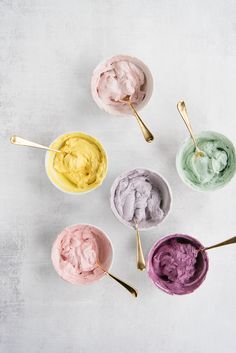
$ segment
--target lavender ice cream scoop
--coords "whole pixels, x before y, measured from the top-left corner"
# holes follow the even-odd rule
[[[169,188],[165,181],[159,175],[148,170],[140,169],[136,169],[123,174],[114,181],[111,191],[111,207],[114,213],[121,222],[134,227],[136,222],[139,224],[139,228],[147,228],[159,224],[166,216],[170,208],[171,198]]]
[[[150,252],[148,263],[148,273],[154,284],[169,294],[185,294],[193,292],[197,288],[199,287],[205,278],[208,268],[208,258],[205,251],[199,251],[199,249],[203,247],[197,240],[189,236],[180,234],[175,234],[162,239],[156,243]]]

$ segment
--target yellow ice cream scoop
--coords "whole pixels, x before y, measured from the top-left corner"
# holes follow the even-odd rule
[[[93,189],[102,184],[107,172],[107,160],[106,153],[99,141],[93,137],[80,132],[73,132],[59,136],[50,146],[50,148],[57,149],[63,153],[59,153],[48,151],[46,157],[46,170],[49,178],[57,187],[63,191],[71,193],[82,193]]]

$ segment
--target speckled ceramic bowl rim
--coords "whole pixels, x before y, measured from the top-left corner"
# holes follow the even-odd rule
[[[175,163],[178,175],[185,185],[186,185],[190,188],[195,191],[202,192],[211,192],[219,190],[223,188],[231,182],[231,181],[234,177],[236,172],[236,167],[233,174],[230,180],[229,179],[226,183],[215,188],[209,189],[202,189],[197,186],[192,185],[192,183],[187,181],[184,176],[184,174],[182,170],[179,165],[180,158],[183,151],[186,146],[191,139],[191,137],[187,137],[179,146],[176,156]],[[236,159],[236,154],[235,147],[232,141],[226,136],[221,133],[211,130],[204,130],[196,134],[196,138],[203,134],[212,133],[224,138],[225,139],[232,145],[234,154]]]
[[[108,158],[106,149],[104,147],[103,143],[99,142],[101,141],[94,137],[93,136],[81,131],[72,131],[74,132],[69,132],[61,134],[50,143],[50,146],[57,140],[65,135],[67,135],[77,133],[81,133],[88,136],[92,138],[96,141],[102,146],[103,150],[106,160],[106,171],[105,171],[103,179],[102,178],[101,183],[97,185],[93,188],[89,190],[76,192],[72,191],[71,192],[69,191],[64,190],[54,182],[51,178],[48,173],[47,166],[48,168],[48,162],[50,151],[47,151],[45,155],[45,168],[46,174],[50,182],[59,190],[64,193],[72,195],[84,195],[97,189],[102,185],[107,175],[108,171]]]
[[[114,58],[118,57],[126,59],[129,58],[131,62],[136,63],[143,71],[146,77],[147,81],[147,90],[145,98],[138,104],[136,106],[138,110],[141,110],[149,101],[152,95],[153,91],[153,78],[151,72],[147,66],[139,59],[133,56],[122,54],[124,55],[115,55],[101,61],[96,67],[93,71],[91,81],[91,93],[93,98],[95,102],[98,106],[101,109],[112,115],[127,116],[133,115],[132,114],[132,112],[121,112],[117,111],[108,105],[103,105],[103,104],[97,93],[96,89],[94,88],[95,84],[94,84],[96,76],[96,72],[100,71],[101,69],[106,63]]]
[[[166,186],[169,194],[169,208],[165,216],[158,224],[150,226],[151,227],[143,228],[139,227],[139,230],[144,231],[148,231],[155,228],[160,224],[164,222],[169,215],[172,209],[172,205],[173,201],[172,191],[168,182],[161,174],[149,169],[145,168],[136,168],[134,169],[128,170],[118,175],[114,180],[110,189],[110,206],[113,213],[118,220],[124,225],[134,230],[135,228],[123,219],[118,213],[114,204],[114,193],[116,189],[118,181],[122,178],[124,177],[131,172],[135,170],[143,170],[155,175],[159,177],[163,182]]]
[[[155,282],[153,278],[151,278],[152,267],[151,263],[152,263],[153,256],[157,248],[163,244],[167,241],[171,239],[178,238],[186,239],[191,241],[199,245],[199,247],[204,247],[202,243],[197,239],[194,237],[187,234],[179,233],[177,233],[173,234],[164,236],[157,240],[151,248],[148,254],[147,261],[147,273],[149,278],[154,285],[161,290],[166,293],[170,295],[183,295],[190,294],[194,292],[200,287],[205,280],[209,269],[209,258],[206,250],[204,252],[206,267],[205,271],[201,273],[199,285],[190,293],[170,293],[167,289],[162,287],[159,283]]]
[[[84,286],[91,285],[100,281],[106,277],[106,273],[104,272],[102,276],[96,280],[91,282],[85,283],[71,283],[71,282],[64,279],[57,271],[54,266],[52,259],[52,250],[57,240],[60,235],[65,229],[77,226],[87,226],[92,227],[98,230],[106,237],[109,242],[111,246],[111,261],[108,269],[106,270],[109,271],[113,264],[114,258],[114,248],[110,238],[102,229],[94,225],[86,223],[78,223],[76,224],[70,225],[63,228],[61,231],[56,237],[52,244],[51,249],[51,261],[54,269],[58,276],[64,281],[72,285],[80,285]]]

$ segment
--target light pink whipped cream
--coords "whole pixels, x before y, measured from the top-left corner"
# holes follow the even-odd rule
[[[142,70],[137,66],[131,62],[122,60],[124,61],[120,61],[108,64],[105,71],[101,73],[97,89],[100,99],[106,104],[116,105],[120,105],[121,100],[128,95],[133,103],[138,103],[145,98],[145,93],[144,89],[145,81],[145,76]]]
[[[135,58],[127,56],[115,56],[97,67],[94,72],[92,80],[92,91],[93,97],[99,106],[111,113],[117,112],[122,113],[130,113],[130,108],[125,104],[120,101],[129,95],[132,103],[137,106],[144,101],[147,95],[147,91],[152,85],[151,74],[144,64]],[[148,95],[150,97],[150,91]]]
[[[108,269],[111,261],[111,244],[104,234],[98,229],[92,226],[86,225],[79,225],[65,228],[57,238],[52,249],[52,261],[55,268],[59,275],[68,282],[75,284],[79,283],[84,284],[95,281],[104,275],[104,273],[97,265],[98,262],[103,265],[105,260],[105,268]]]

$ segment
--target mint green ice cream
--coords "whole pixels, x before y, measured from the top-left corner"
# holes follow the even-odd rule
[[[202,157],[196,157],[195,152],[195,148],[191,139],[185,142],[177,155],[176,163],[178,172],[180,176],[187,184],[195,189],[201,190],[203,191],[214,190],[224,186],[231,180],[235,173],[236,169],[236,162],[235,149],[231,141],[223,135],[210,131],[205,131],[197,135],[197,141],[198,147],[206,154]]]

